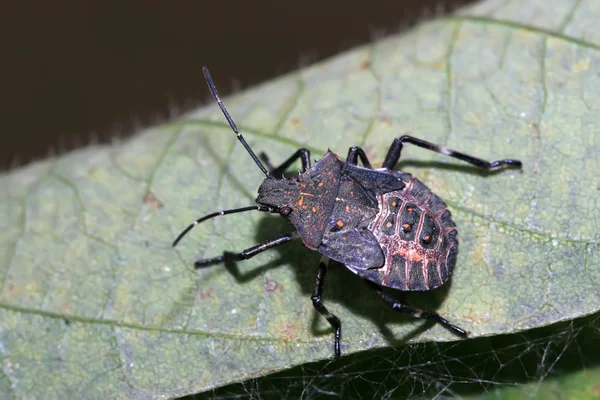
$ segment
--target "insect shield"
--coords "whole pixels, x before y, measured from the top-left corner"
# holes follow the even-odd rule
[[[299,149],[280,165],[275,167],[264,153],[259,158],[246,142],[221,100],[207,69],[202,69],[211,92],[232,129],[257,166],[266,176],[258,191],[257,205],[215,212],[198,219],[186,228],[174,241],[173,247],[196,225],[211,218],[254,210],[278,214],[289,219],[295,228],[295,232],[285,234],[236,254],[227,252],[220,256],[195,261],[196,267],[222,262],[226,259],[239,260],[248,259],[263,251],[299,238],[305,246],[324,255],[318,266],[312,298],[314,307],[325,317],[335,330],[334,352],[336,357],[340,356],[341,321],[322,304],[323,283],[330,260],[338,261],[363,278],[390,307],[402,313],[438,323],[459,337],[467,338],[467,331],[452,324],[435,312],[422,310],[398,301],[384,292],[383,287],[406,291],[426,291],[440,286],[448,280],[455,265],[458,248],[457,230],[444,201],[412,175],[394,170],[405,144],[410,144],[462,160],[489,172],[507,166],[521,169],[521,161],[508,159],[491,162],[439,146],[411,136],[403,136],[393,140],[381,168],[373,169],[364,151],[358,147],[350,147],[345,163],[337,154],[330,151],[312,166],[309,150]],[[298,159],[301,163],[301,172],[297,177],[287,178],[283,174]]]

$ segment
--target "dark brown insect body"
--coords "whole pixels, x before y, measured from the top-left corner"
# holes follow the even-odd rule
[[[357,274],[377,284],[401,290],[430,290],[443,284],[449,277],[455,263],[458,244],[455,226],[444,202],[410,174],[381,169],[369,169],[342,162],[336,154],[328,152],[325,157],[296,179],[266,179],[259,189],[258,204],[276,208],[288,208],[293,211],[287,216],[295,227],[304,245],[341,263]]]
[[[268,168],[263,164],[243,138],[220,99],[206,67],[204,73],[212,93],[233,130],[254,161],[266,176],[258,191],[257,205],[216,212],[196,220],[176,238],[174,245],[197,224],[213,217],[254,210],[279,214],[290,221],[295,231],[237,253],[226,252],[221,256],[195,261],[196,268],[230,259],[235,260],[247,259],[267,249],[287,243],[299,236],[305,246],[322,254],[312,297],[313,305],[335,329],[335,356],[340,356],[341,321],[322,304],[322,293],[325,275],[330,259],[340,262],[353,272],[366,279],[380,298],[396,311],[437,322],[458,336],[467,337],[467,331],[452,324],[435,312],[418,309],[397,300],[383,292],[382,286],[405,291],[424,291],[437,288],[448,280],[455,265],[458,248],[457,230],[445,203],[421,182],[409,174],[393,170],[399,159],[404,144],[408,143],[462,160],[487,170],[494,170],[503,166],[521,167],[521,161],[508,159],[491,162],[461,153],[409,136],[394,139],[381,168],[373,169],[364,151],[358,147],[351,147],[345,162],[330,151],[312,167],[309,150],[300,149],[279,166],[275,168],[264,153],[260,156]],[[287,179],[283,173],[297,160],[301,160],[302,172],[297,176]],[[364,167],[358,166],[359,159]]]

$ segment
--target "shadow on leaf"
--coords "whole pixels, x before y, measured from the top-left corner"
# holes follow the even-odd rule
[[[600,333],[600,312],[584,318],[555,324],[521,333],[480,338],[455,342],[438,343],[434,342],[365,351],[349,355],[336,362],[326,360],[302,365],[288,370],[215,389],[211,391],[186,398],[202,399],[206,398],[219,399],[232,398],[246,394],[249,387],[262,398],[267,398],[270,394],[285,393],[288,398],[331,398],[335,399],[376,398],[460,398],[465,396],[477,398],[582,398],[597,392],[597,382],[594,377],[600,376],[600,353],[596,351]]]
[[[324,287],[324,304],[332,313],[336,314],[335,307],[327,303],[341,304],[358,316],[369,319],[374,323],[390,345],[399,345],[405,343],[433,326],[435,322],[425,321],[403,337],[398,337],[390,330],[390,325],[414,322],[415,318],[401,314],[391,309],[383,302],[377,298],[374,291],[363,279],[352,273],[341,264],[334,262],[330,265]],[[306,248],[301,243],[299,239],[293,242],[267,251],[279,251],[279,258],[264,265],[242,273],[238,267],[239,262],[227,256],[224,266],[239,284],[250,282],[272,269],[285,265],[291,266],[302,291],[306,296],[297,300],[309,302],[314,287],[318,264],[320,257],[319,253]],[[388,294],[412,306],[431,311],[437,310],[446,297],[451,284],[451,280],[440,288],[426,292],[405,292],[385,289]],[[255,237],[258,244],[273,238],[282,233],[288,232],[293,228],[285,219],[266,216],[260,219]],[[333,335],[331,327],[319,328],[325,320],[315,309],[313,312],[312,333],[316,335],[331,335],[331,346],[333,349]],[[344,321],[342,320],[343,333],[342,352],[344,348],[344,340],[352,342],[352,330],[344,330]],[[211,265],[203,268],[211,268],[216,266]]]

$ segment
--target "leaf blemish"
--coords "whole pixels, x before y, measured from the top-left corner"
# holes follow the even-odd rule
[[[157,198],[152,192],[148,191],[143,200],[144,204],[146,204],[153,208],[158,209],[162,208],[164,206],[162,202],[160,202]]]
[[[204,300],[211,298],[215,299],[212,291],[210,288],[205,288],[204,290],[203,288],[200,294],[201,299]]]
[[[289,323],[286,323],[284,328],[282,331],[284,335],[283,336],[285,340],[292,340],[298,337],[299,333],[300,324],[299,322],[291,323],[287,322]]]
[[[278,283],[274,280],[270,279],[265,282],[264,289],[265,293],[269,292],[273,292],[277,290],[278,289],[282,289]]]
[[[390,117],[385,115],[378,115],[377,118],[379,121],[387,125],[391,125],[392,121]]]

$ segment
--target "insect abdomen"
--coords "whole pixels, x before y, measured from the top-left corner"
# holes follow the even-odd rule
[[[395,173],[396,176],[406,182],[406,186],[403,190],[391,192],[378,196],[379,212],[369,226],[382,248],[385,256],[385,264],[382,268],[365,270],[361,275],[365,278],[386,286],[405,291],[420,291],[434,289],[447,281],[455,264],[458,247],[457,230],[445,203],[421,182],[409,174],[403,173]]]

